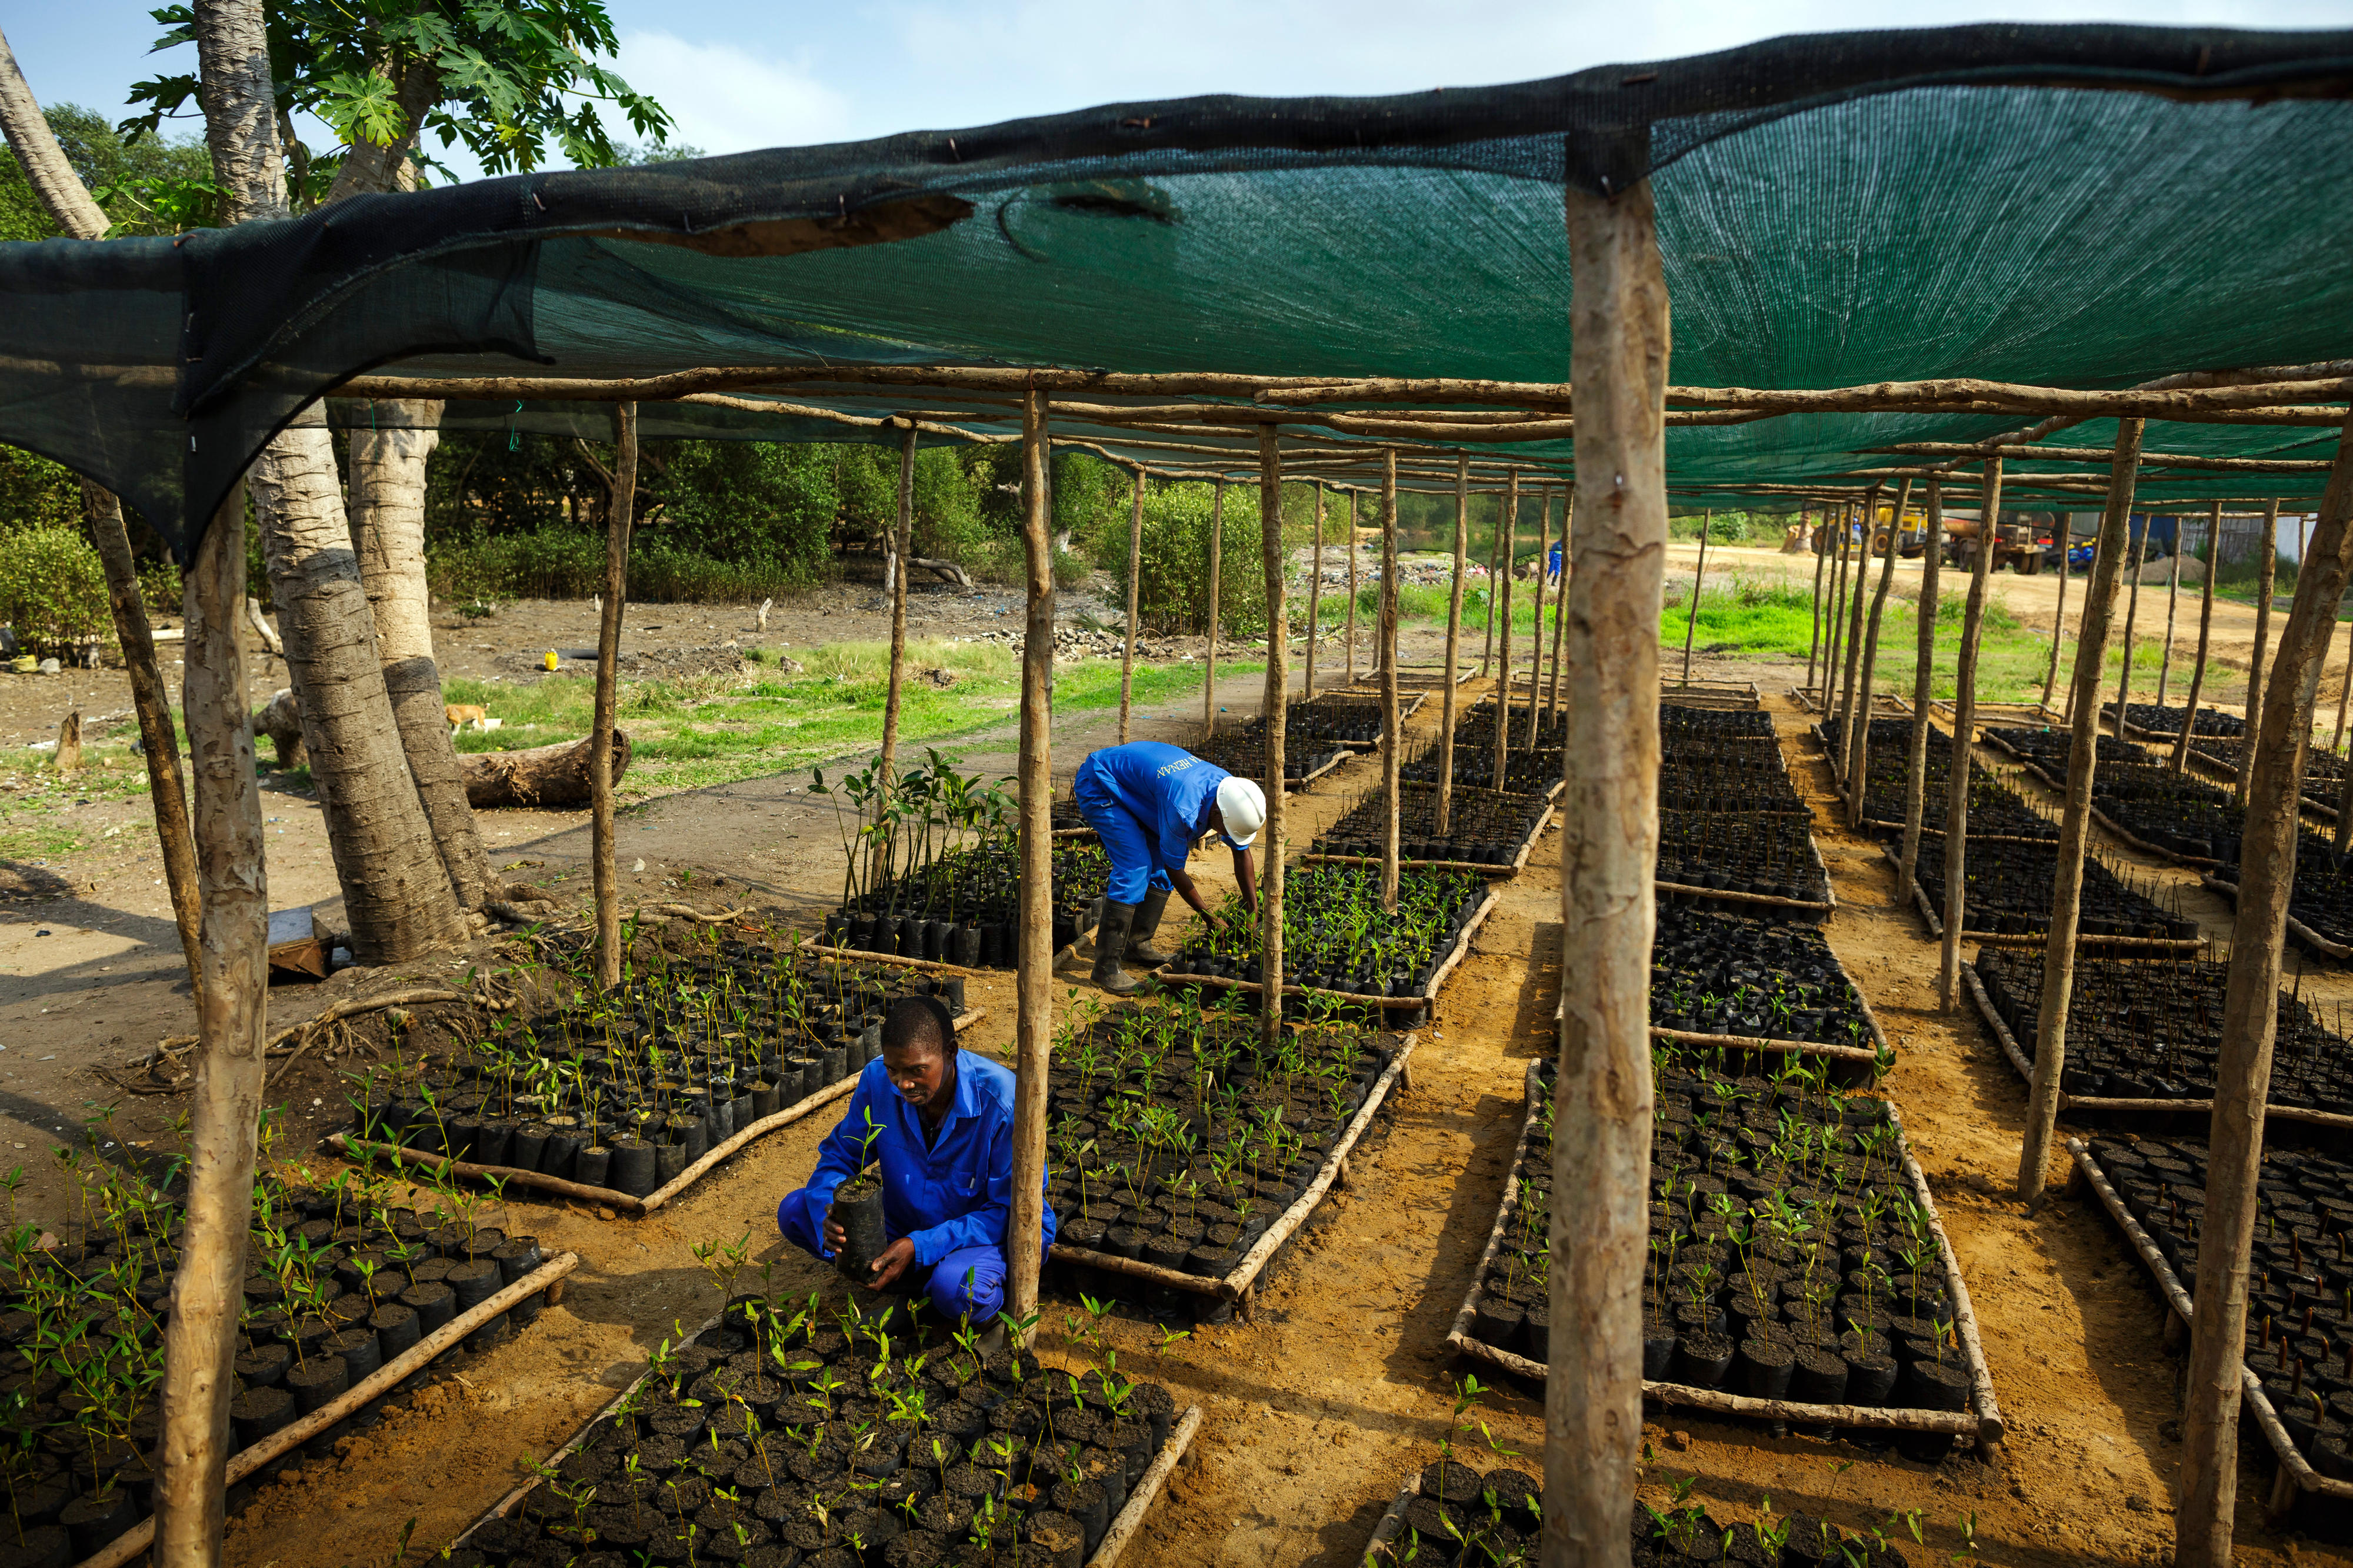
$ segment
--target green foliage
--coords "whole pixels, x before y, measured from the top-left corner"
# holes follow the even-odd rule
[[[446,599],[584,598],[603,590],[606,543],[600,535],[552,528],[535,532],[502,535],[428,545],[427,572],[433,591]],[[732,601],[756,600],[808,586],[807,577],[773,565],[723,561],[655,536],[640,536],[631,547],[629,598],[641,602]]]
[[[84,516],[84,500],[78,477],[63,466],[17,447],[0,446],[0,540],[24,529],[73,529],[81,525]]]
[[[184,604],[184,584],[180,569],[169,560],[158,559],[139,563],[138,573],[142,597],[151,613],[179,614]]]
[[[1217,487],[1206,482],[1146,480],[1137,583],[1141,626],[1161,634],[1193,634],[1207,631],[1211,524]],[[1266,602],[1259,486],[1227,484],[1219,528],[1219,620],[1220,637],[1265,635]],[[1083,542],[1095,565],[1124,584],[1127,573],[1132,491],[1123,483],[1089,498],[1096,514],[1086,521]],[[1314,491],[1307,484],[1283,486],[1283,536],[1285,551],[1297,551],[1314,538]],[[1326,503],[1325,531],[1329,542],[1345,540],[1345,517]],[[1293,627],[1304,626],[1305,597],[1290,594],[1286,615]],[[1116,476],[1114,466],[1096,462],[1094,466]]]
[[[1704,523],[1710,543],[1743,543],[1759,540],[1778,542],[1795,514],[1719,510],[1713,512],[1678,514],[1670,518],[1670,536],[1675,540],[1697,540]]]
[[[90,638],[105,635],[111,628],[111,612],[102,567],[94,549],[71,528],[35,527],[12,533],[0,552],[0,620],[12,624],[27,652],[61,655]]]
[[[808,587],[822,578],[828,565],[828,526],[841,510],[839,448],[765,443],[687,441],[673,444],[654,486],[666,509],[659,528],[661,542],[675,537],[674,551],[737,564],[784,588]],[[895,457],[889,511],[895,515]]]
[[[191,226],[179,212],[165,213],[141,200],[141,194],[158,184],[210,180],[209,156],[199,138],[141,137],[127,141],[100,113],[68,103],[48,108],[44,113],[69,163],[113,223],[113,236],[171,234]],[[11,152],[0,160],[0,240],[36,240],[58,237],[61,233],[32,189],[22,166]],[[208,210],[198,222],[209,221]]]

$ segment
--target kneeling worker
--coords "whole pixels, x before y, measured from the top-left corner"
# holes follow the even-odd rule
[[[842,1121],[823,1142],[810,1182],[783,1200],[776,1219],[784,1237],[819,1258],[833,1259],[847,1239],[828,1213],[835,1190],[869,1163],[880,1164],[888,1245],[862,1283],[874,1289],[924,1290],[944,1321],[965,1318],[978,1326],[995,1318],[1003,1303],[1008,1228],[1011,1213],[1014,1074],[997,1063],[960,1050],[947,1009],[934,997],[910,997],[890,1008],[881,1029],[882,1056],[864,1068]],[[1057,1226],[1050,1205],[1043,1210],[1042,1247],[1051,1247]]]
[[[1206,918],[1215,918],[1184,868],[1193,843],[1213,831],[1231,850],[1243,907],[1255,911],[1256,899],[1250,846],[1267,814],[1261,787],[1166,743],[1142,742],[1096,751],[1084,759],[1075,777],[1073,795],[1085,821],[1097,831],[1111,865],[1103,915],[1098,924],[1093,981],[1105,991],[1124,996],[1140,988],[1122,969],[1123,957],[1154,968],[1170,962],[1170,955],[1150,946],[1172,890]]]

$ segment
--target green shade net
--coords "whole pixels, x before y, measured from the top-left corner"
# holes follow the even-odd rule
[[[1955,375],[2099,388],[2192,369],[2328,359],[2353,344],[2353,36],[2082,26],[1989,26],[1790,38],[1688,61],[1599,69],[1541,83],[1370,100],[1206,100],[1113,107],[989,128],[605,172],[533,175],[347,203],[297,220],[154,240],[0,247],[0,433],[115,488],[175,544],[188,541],[253,453],[292,412],[357,372],[384,368],[417,380],[495,374],[629,378],[702,366],[1032,365],[1322,377],[1370,374],[1565,382],[1570,357],[1562,191],[1652,180],[1673,314],[1675,383],[1797,388]],[[1931,415],[1815,415],[1669,431],[1670,486],[1693,506],[1905,459],[1856,456],[1894,441],[1974,441],[2031,419]],[[785,440],[899,438],[792,413],[647,405],[648,433]],[[2333,428],[2177,423],[2149,426],[2148,449],[2229,456],[2327,457]],[[2323,477],[2147,472],[2146,504],[2255,493],[2316,496]],[[604,409],[453,408],[459,424],[603,433]],[[926,405],[905,391],[783,388],[776,398],[871,416]],[[2096,466],[2013,463],[2014,505],[2097,504],[2035,496],[2031,476]],[[1565,443],[1476,447],[1474,455],[1567,466]],[[1146,459],[1155,451],[1113,426],[1056,429]],[[1018,428],[1008,401],[956,423],[1001,434]],[[2063,435],[2069,447],[2112,441],[2113,423]],[[1252,461],[1249,431],[1205,444]],[[797,254],[707,254],[776,247],[781,224]]]

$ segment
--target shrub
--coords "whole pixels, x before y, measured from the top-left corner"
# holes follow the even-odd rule
[[[29,652],[60,655],[111,631],[111,611],[102,566],[94,549],[69,527],[38,526],[13,533],[0,552],[0,618],[14,626],[20,644]]]
[[[142,600],[151,613],[176,615],[182,612],[184,603],[184,585],[181,573],[174,563],[167,560],[159,559],[140,563],[138,574]]]

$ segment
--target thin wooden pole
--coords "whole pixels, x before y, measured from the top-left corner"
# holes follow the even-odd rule
[[[2253,742],[2261,713],[2263,690],[2269,647],[2268,637],[2276,572],[2278,501],[2275,498],[2265,503],[2259,557],[2255,632],[2249,673],[2244,717],[2244,740],[2235,783],[2235,796],[2242,804],[2248,797],[2255,752]]]
[[[1491,555],[1491,570],[1487,595],[1487,634],[1478,674],[1482,679],[1489,676],[1497,637],[1498,605],[1503,585],[1503,575],[1508,562],[1504,537],[1504,521],[1499,512]],[[1458,494],[1461,493],[1465,482],[1458,476]]]
[[[1925,510],[1922,584],[1915,610],[1915,669],[1913,697],[1913,715],[1907,762],[1904,827],[1899,856],[1900,867],[1895,900],[1900,905],[1914,882],[1925,812],[1926,764],[1931,733],[1928,709],[1932,696],[1935,640],[1939,600],[1938,588],[1941,563],[1942,500],[1940,480],[1933,477],[1927,480]]]
[[[2348,716],[2348,705],[2353,705],[2353,629],[2348,629],[2348,661],[2340,693],[2329,751],[2333,753],[2341,752]]]
[[[1806,687],[1814,693],[1819,703],[1821,695],[1817,689],[1817,664],[1821,647],[1823,610],[1823,589],[1830,542],[1827,537],[1817,537],[1806,521],[1810,514],[1801,509],[1800,526],[1815,552],[1817,563],[1813,586],[1811,631]],[[1827,702],[1820,702],[1820,708],[1827,714]]]
[[[1348,595],[1345,615],[1345,684],[1353,688],[1356,668],[1355,633],[1358,593],[1357,492],[1352,489],[1346,492],[1348,513],[1346,558]]]
[[[2176,516],[2168,577],[2165,644],[2161,658],[2156,701],[2161,711],[2166,704],[2171,658],[2174,649],[2179,604],[2179,580],[2183,531],[2181,519]]]
[[[1853,737],[1859,720],[1856,700],[1860,676],[1867,577],[1871,560],[1869,545],[1874,525],[1879,486],[1871,486],[1860,512],[1861,531],[1853,547],[1854,573],[1841,677],[1840,710],[1843,715],[1841,762],[1847,768],[1850,792],[1860,787],[1852,773]]]
[[[1446,676],[1441,684],[1438,779],[1435,826],[1440,837],[1450,831],[1453,785],[1458,688],[1452,677],[1458,657],[1461,614],[1467,567],[1468,458],[1458,456],[1452,565],[1445,647]],[[1393,818],[1398,806],[1393,796],[1389,806]]]
[[[200,1039],[192,1090],[185,1237],[166,1323],[154,1541],[157,1562],[191,1567],[219,1563],[235,1360],[265,1078],[268,895],[253,740],[247,711],[245,667],[239,630],[246,600],[245,490],[234,486],[195,552],[185,590],[185,707],[193,766],[203,974],[195,994]]]
[[[618,645],[624,611],[638,452],[638,405],[615,404],[613,417],[617,447],[613,486],[607,510],[606,571],[600,618],[590,758],[593,889],[596,926],[596,951],[599,988],[611,992],[622,983],[622,961],[612,763],[614,727],[617,714]]]
[[[1314,487],[1314,537],[1313,546],[1304,662],[1303,689],[1307,700],[1313,701],[1316,692],[1316,645],[1320,631],[1320,593],[1323,571],[1323,537],[1325,517],[1325,494],[1323,481],[1316,480]]]
[[[1384,449],[1381,521],[1382,540],[1380,606],[1377,631],[1380,645],[1378,665],[1382,707],[1382,766],[1386,808],[1383,815],[1382,903],[1385,911],[1394,912],[1398,906],[1399,884],[1400,726],[1398,674],[1395,656],[1398,619],[1397,581],[1397,455],[1393,447]],[[1450,673],[1446,689],[1453,689]],[[1451,723],[1445,733],[1451,745]]]
[[[2046,712],[2052,708],[2064,629],[2072,536],[2072,513],[2063,510],[2058,513],[2060,574],[2052,639],[2042,704]]]
[[[1705,552],[1713,510],[1704,511],[1702,529],[1699,537],[1697,557],[1687,619],[1685,645],[1683,653],[1682,683],[1688,688],[1690,682],[1693,651],[1700,597],[1704,585]]]
[[[1507,479],[1507,488],[1498,525],[1501,562],[1497,667],[1501,677],[1496,688],[1497,719],[1492,750],[1491,785],[1498,791],[1504,789],[1509,749],[1508,709],[1512,672],[1512,593],[1519,497],[1517,470],[1514,470]]]
[[[1885,603],[1891,589],[1902,519],[1908,501],[1912,480],[1902,480],[1890,529],[1888,546],[1869,611],[1860,682],[1860,719],[1853,731],[1848,766],[1851,786],[1850,825],[1860,826],[1864,814],[1864,787],[1869,762],[1869,739],[1876,654]],[[1868,542],[1875,531],[1875,521],[1866,527],[1866,567],[1868,563]]]
[[[1131,734],[1132,686],[1140,606],[1140,558],[1145,470],[1140,464],[1134,470],[1126,605],[1126,628],[1124,641],[1119,730],[1119,744],[1128,744]]]
[[[2183,719],[2170,754],[2170,768],[2177,773],[2184,773],[2209,656],[2214,594],[2214,580],[2220,564],[2220,536],[2221,526],[2221,501],[2211,502],[2208,551],[2202,580],[2198,641]],[[2340,834],[2345,828],[2345,819],[2340,816]]]
[[[1286,577],[1287,563],[1282,538],[1282,477],[1277,426],[1264,424],[1259,429],[1260,493],[1268,647],[1263,707],[1270,717],[1265,728],[1265,817],[1258,842],[1261,852],[1258,883],[1261,921],[1261,1015],[1262,1047],[1271,1056],[1281,1048],[1282,1035],[1284,835],[1286,811],[1284,711],[1288,694]],[[1316,514],[1320,534],[1321,497],[1319,489]],[[1308,645],[1313,658],[1313,617]],[[1039,1138],[1042,1148],[1044,1128],[1041,1115]]]
[[[1848,540],[1851,527],[1844,505],[1826,508],[1826,516],[1832,520],[1833,533],[1830,567],[1831,580],[1825,590],[1824,656],[1820,699],[1826,720],[1837,713],[1841,666],[1839,657],[1842,631]]]
[[[2036,1036],[2035,1058],[2018,1182],[2019,1196],[2030,1205],[2039,1205],[2044,1190],[2066,1047],[2085,848],[2089,836],[2098,734],[2098,702],[2117,578],[2130,549],[2130,520],[2144,422],[2126,418],[2119,421],[2109,494],[2080,620],[2073,680],[2071,745]]]
[[[1545,610],[1547,576],[1546,549],[1548,545],[1550,489],[1543,487],[1538,492],[1538,532],[1535,563],[1535,584],[1530,637],[1531,659],[1530,710],[1523,745],[1530,750],[1535,746],[1543,705],[1543,681],[1545,657]],[[1507,672],[1505,682],[1506,693],[1511,688],[1512,679]],[[1497,790],[1504,787],[1503,779],[1494,780]]]
[[[1019,799],[1019,904],[1016,1010],[1016,1089],[1012,1139],[1012,1202],[1008,1231],[1008,1311],[1017,1322],[1034,1319],[1039,1289],[1052,1007],[1051,791],[1050,711],[1055,596],[1048,496],[1050,446],[1046,395],[1033,391],[1024,395],[1022,514],[1027,593],[1018,770]]]
[[[1550,674],[1548,687],[1547,721],[1557,721],[1561,699],[1563,636],[1566,628],[1568,580],[1571,565],[1571,535],[1575,504],[1575,491],[1573,486],[1564,491],[1564,510],[1559,540],[1561,569],[1556,587]]]
[[[1221,477],[1214,482],[1209,551],[1209,569],[1208,624],[1203,707],[1203,735],[1205,740],[1214,732],[1216,710],[1216,669],[1221,585],[1221,551],[1223,499],[1226,482]]]
[[[1939,972],[1939,1009],[1950,1012],[1957,999],[1960,931],[1966,910],[1965,851],[1978,647],[2002,483],[2002,460],[1997,458],[1986,462],[1980,512],[1958,658],[1945,842],[1945,926]]]
[[[2145,562],[2149,518],[2144,515],[2140,539],[2137,547],[2130,537],[2129,523],[2124,549],[2130,574],[2116,706],[2117,711],[2114,732],[2120,741],[2126,733],[2134,655],[2140,570]],[[2112,505],[2116,480],[2111,479]],[[2119,421],[2120,442],[2126,421]]]
[[[907,599],[913,510],[913,482],[918,434],[912,422],[903,435],[900,463],[897,513],[892,540],[892,627],[882,731],[877,765],[876,825],[881,825],[890,808],[890,783],[894,766],[903,685]],[[877,860],[882,858],[878,837]]]
[[[2285,921],[2295,875],[2302,776],[2322,661],[2345,588],[2353,544],[2346,525],[2353,508],[2353,419],[2339,438],[2309,559],[2300,563],[2297,589],[2281,641],[2280,659],[2246,750],[2257,760],[2251,775],[2211,1129],[2186,1390],[2175,1561],[2182,1568],[2226,1568],[2232,1562],[2250,1255],[2257,1219],[2257,1188],[2276,1026]]]

